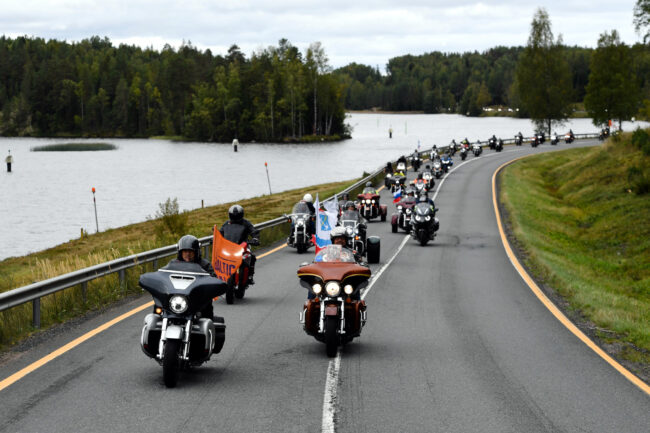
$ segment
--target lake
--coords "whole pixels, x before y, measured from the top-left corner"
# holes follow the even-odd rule
[[[511,138],[520,130],[525,136],[533,134],[533,126],[530,120],[498,117],[484,118],[471,118],[458,115],[392,114],[370,114],[352,113],[346,121],[353,127],[352,139],[336,143],[296,144],[242,143],[235,154],[230,144],[140,139],[64,139],[0,138],[0,154],[4,161],[9,149],[14,157],[12,173],[7,173],[4,163],[0,172],[0,259],[41,250],[79,237],[81,227],[91,233],[95,232],[92,187],[96,188],[97,210],[100,231],[142,221],[158,210],[158,204],[170,197],[177,198],[181,209],[199,209],[202,199],[206,206],[269,194],[265,166],[267,161],[272,192],[277,192],[310,185],[355,178],[417,148],[419,142],[422,149],[431,148],[433,144],[444,145],[454,139],[485,140],[493,134],[503,138]],[[32,147],[50,144],[83,141],[112,143],[118,146],[118,150],[90,152],[30,152]],[[562,134],[572,128],[575,133],[598,132],[589,119],[574,119],[558,131]],[[637,125],[626,121],[622,129],[630,131]],[[388,138],[388,128],[393,128],[393,139]]]

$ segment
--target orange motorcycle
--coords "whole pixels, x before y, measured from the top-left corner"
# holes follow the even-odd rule
[[[361,290],[367,286],[371,273],[369,268],[357,264],[352,251],[339,245],[329,245],[318,252],[313,263],[301,266],[297,273],[301,285],[309,290],[309,299],[305,302],[303,311],[300,315],[300,321],[304,326],[305,332],[320,341],[325,343],[327,356],[332,357],[336,356],[338,347],[348,343],[360,335],[362,329],[366,322],[366,305],[360,295]]]

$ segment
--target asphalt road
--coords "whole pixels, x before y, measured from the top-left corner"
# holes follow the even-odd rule
[[[650,398],[589,349],[555,319],[526,286],[508,260],[499,237],[492,204],[491,177],[497,166],[520,155],[594,144],[585,141],[570,146],[510,147],[498,155],[489,150],[461,165],[455,157],[455,170],[447,176],[436,200],[441,227],[437,240],[423,248],[411,238],[366,294],[369,320],[360,338],[340,350],[338,381],[334,382],[332,413],[336,432],[650,432]],[[324,396],[329,362],[323,345],[305,334],[297,320],[307,293],[299,284],[296,273],[299,263],[313,259],[313,251],[299,256],[294,249],[284,248],[258,261],[256,281],[244,300],[230,306],[218,300],[214,310],[225,317],[227,326],[225,349],[207,364],[181,375],[177,389],[166,389],[162,382],[162,368],[140,352],[139,337],[145,311],[132,316],[39,368],[0,392],[0,432],[186,432],[209,431],[238,432],[317,432],[323,430]],[[151,299],[146,296],[89,320],[0,366],[1,380],[101,324]],[[382,261],[371,268],[376,273],[399,248],[406,234],[391,234],[389,223],[370,222],[369,233],[381,236]],[[383,202],[389,201],[388,193],[382,190]]]

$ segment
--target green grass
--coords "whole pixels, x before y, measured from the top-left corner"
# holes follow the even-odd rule
[[[179,237],[162,228],[162,220],[152,220],[102,232],[71,241],[46,250],[21,257],[0,261],[0,293],[9,290],[107,261],[175,243]],[[125,287],[120,287],[117,274],[89,282],[85,300],[80,286],[65,290],[41,299],[41,320],[43,329],[93,310],[98,310],[124,297],[141,293],[137,283],[140,274],[153,270],[152,263],[128,270]],[[315,196],[317,191],[321,199],[334,195],[355,182],[352,180],[302,188],[271,195],[237,201],[245,208],[246,216],[253,224],[276,218],[291,211],[293,205],[308,192]],[[32,326],[32,307],[30,303],[0,313],[0,349],[10,347],[36,331]],[[221,225],[227,218],[227,210],[233,203],[228,203],[187,212],[186,232],[199,237],[210,235],[214,225]],[[287,237],[289,229],[289,223],[261,231],[261,244],[267,245]],[[383,174],[379,174],[376,181],[383,179]],[[358,190],[350,194],[355,196]]]
[[[48,151],[99,151],[114,150],[118,147],[109,143],[62,143],[60,144],[54,144],[48,145],[38,146],[31,148],[31,151],[39,152]]]
[[[568,301],[569,309],[577,312],[604,332],[609,340],[621,343],[626,347],[620,355],[634,362],[650,362],[650,194],[635,194],[628,174],[629,168],[638,166],[650,171],[650,159],[631,143],[629,135],[596,148],[576,149],[530,157],[507,167],[500,176],[500,199],[506,208],[510,224],[518,244],[526,253],[525,263],[535,276],[554,289]]]

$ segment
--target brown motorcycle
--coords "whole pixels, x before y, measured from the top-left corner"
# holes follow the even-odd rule
[[[328,245],[317,253],[314,263],[301,266],[297,273],[301,285],[309,290],[309,299],[305,302],[303,311],[300,315],[300,321],[304,326],[305,332],[320,341],[325,343],[327,356],[332,357],[336,356],[338,346],[346,344],[360,335],[362,329],[366,322],[366,304],[360,297],[360,291],[367,286],[371,273],[369,268],[358,264],[355,260],[354,253],[350,250],[337,245]]]

